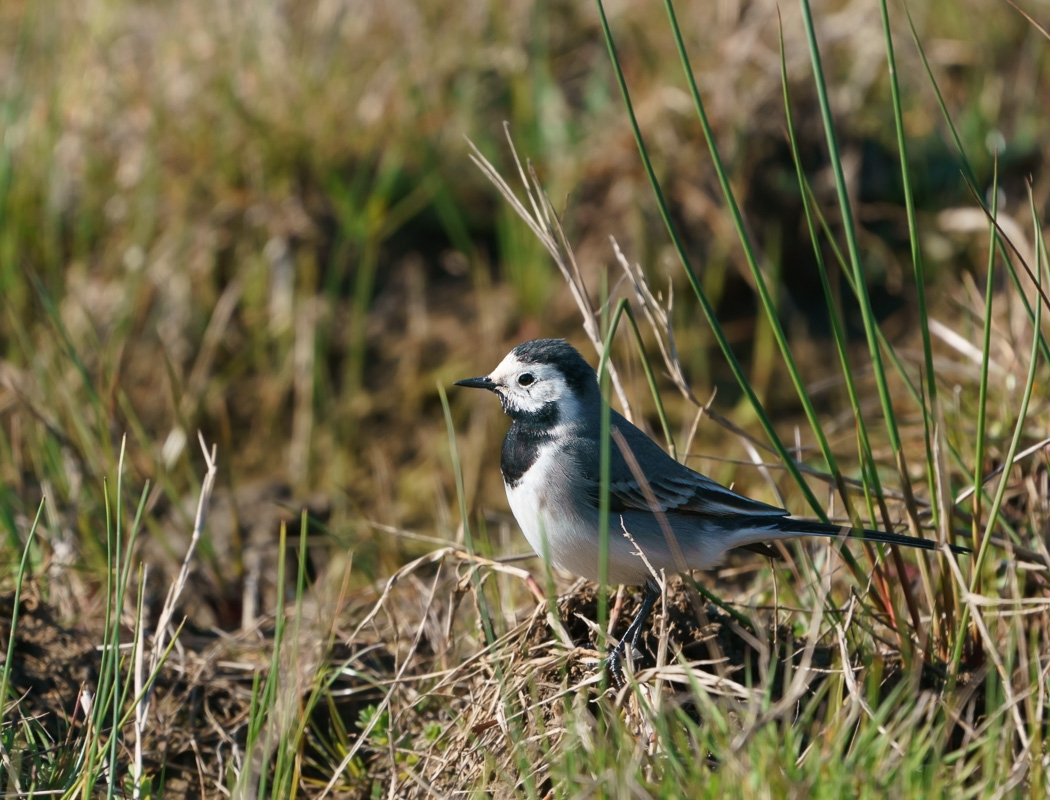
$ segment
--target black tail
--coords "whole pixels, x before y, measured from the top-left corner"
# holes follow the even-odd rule
[[[939,549],[939,543],[932,540],[868,529],[853,529],[848,526],[836,525],[785,517],[776,519],[774,529],[788,535],[807,535],[859,540],[906,546],[930,551]],[[970,548],[950,544],[949,547],[954,554],[967,554],[973,552]]]

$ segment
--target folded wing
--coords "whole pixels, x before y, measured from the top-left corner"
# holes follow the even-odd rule
[[[643,487],[629,465],[621,449],[614,441],[610,453],[610,511],[617,513],[632,510],[666,513],[672,515],[687,515],[717,517],[785,517],[788,511],[740,495],[673,459],[647,436],[614,411],[611,423],[622,435],[645,477],[648,486]],[[577,459],[588,492],[596,502],[599,494],[600,476],[598,465],[592,461]],[[652,496],[647,498],[646,487]]]

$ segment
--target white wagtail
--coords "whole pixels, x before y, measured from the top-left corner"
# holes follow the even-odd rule
[[[458,381],[457,386],[488,389],[496,394],[512,423],[502,447],[501,468],[509,503],[517,521],[534,551],[553,565],[593,581],[599,578],[600,419],[603,401],[595,370],[564,340],[545,339],[526,342],[513,349],[489,376]],[[609,657],[608,664],[617,683],[622,683],[621,658],[627,641],[636,649],[646,620],[659,594],[649,567],[637,552],[640,548],[653,570],[671,573],[716,567],[730,549],[742,547],[772,553],[763,545],[772,540],[803,536],[845,537],[932,550],[938,546],[934,541],[872,530],[852,530],[848,527],[791,518],[786,510],[741,496],[673,459],[649,437],[613,409],[610,427],[620,434],[610,448],[608,565],[606,579],[610,584],[644,584],[647,590],[638,614]],[[951,545],[952,552],[965,553],[968,549]],[[630,532],[634,545],[621,531]]]

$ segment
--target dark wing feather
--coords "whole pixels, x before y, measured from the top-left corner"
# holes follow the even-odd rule
[[[610,512],[617,513],[633,510],[651,512],[658,511],[675,516],[699,516],[727,518],[724,525],[741,528],[756,526],[767,528],[772,535],[837,537],[864,540],[931,550],[939,546],[936,541],[867,529],[852,531],[846,526],[789,518],[787,511],[737,494],[674,460],[647,436],[613,410],[611,422],[619,431],[644,472],[657,508],[646,500],[646,494],[634,476],[623,454],[614,441],[610,451]],[[588,440],[575,438],[566,447],[575,462],[585,489],[597,505],[600,490],[599,466],[595,451],[596,438]],[[745,544],[738,549],[747,549],[772,557],[779,557],[777,551],[763,542]],[[967,547],[948,545],[953,552],[961,554],[971,552]]]
[[[673,459],[647,436],[617,413],[613,412],[612,425],[618,429],[644,472],[649,488],[658,508],[654,509],[615,441],[611,444],[610,461],[610,510],[615,513],[631,510],[650,511],[658,510],[669,514],[720,517],[752,516],[781,517],[787,514],[786,510],[739,495]],[[585,463],[577,456],[589,493],[597,500],[599,489],[599,470],[597,462]]]

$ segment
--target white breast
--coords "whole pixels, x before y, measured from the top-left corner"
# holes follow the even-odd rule
[[[554,459],[555,447],[549,444],[541,448],[538,458],[516,486],[506,486],[510,507],[524,535],[535,552],[554,566],[593,581],[598,580],[599,544],[598,510],[581,497],[573,494],[575,464],[565,459]],[[608,582],[613,583],[642,583],[648,576],[645,566],[617,527],[611,524]],[[615,525],[619,526],[618,516]]]
[[[560,537],[557,523],[553,524],[551,509],[552,501],[551,492],[547,491],[548,480],[553,468],[552,458],[553,448],[548,445],[541,448],[537,459],[514,487],[505,483],[509,504],[519,526],[536,554],[560,567]]]
[[[591,580],[597,580],[598,534],[597,512],[589,513],[587,508],[574,501],[572,490],[574,463],[563,458],[555,459],[556,447],[550,443],[541,446],[537,459],[515,487],[506,486],[510,507],[526,539],[537,554],[555,566]]]

